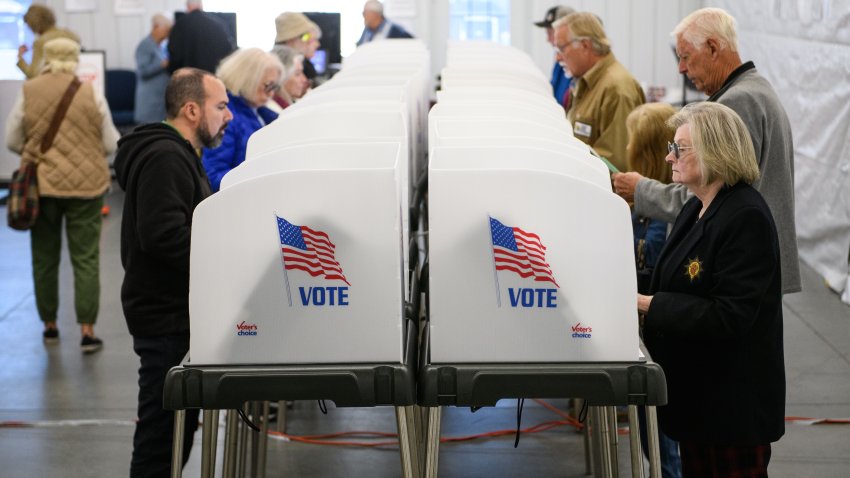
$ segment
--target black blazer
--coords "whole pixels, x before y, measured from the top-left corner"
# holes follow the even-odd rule
[[[644,339],[651,355],[664,369],[668,384],[668,405],[659,408],[662,430],[673,439],[728,445],[748,445],[765,444],[778,440],[784,433],[785,384],[781,295],[781,276],[777,233],[769,208],[753,187],[740,183],[720,190],[702,218],[697,220],[702,204],[696,196],[685,204],[661,253],[650,284],[651,303],[645,322]]]

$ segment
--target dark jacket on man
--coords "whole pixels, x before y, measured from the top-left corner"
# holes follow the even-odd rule
[[[171,30],[168,43],[169,61],[168,70],[172,73],[182,67],[194,67],[214,73],[220,61],[236,49],[235,42],[228,33],[222,21],[214,16],[200,10],[195,10],[180,17]]]
[[[124,313],[131,335],[144,337],[185,333],[189,332],[189,258],[192,218],[195,207],[211,194],[210,186],[196,149],[176,130],[163,122],[141,126],[120,140],[115,162],[115,169],[119,185],[126,191],[121,236],[121,258],[125,273],[121,294]]]

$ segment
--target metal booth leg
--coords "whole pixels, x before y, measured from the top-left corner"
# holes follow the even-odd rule
[[[248,446],[248,428],[240,419],[237,429],[237,449],[236,472],[237,477],[242,478],[245,476],[246,464],[247,459],[246,458]],[[247,413],[248,409],[248,405],[246,402],[242,407],[243,412]]]
[[[237,442],[238,415],[236,410],[228,410],[226,413],[225,438],[223,465],[223,470],[222,474],[223,478],[234,478],[236,470]]]
[[[439,448],[440,438],[441,414],[441,406],[428,407],[428,420],[427,440],[425,478],[433,478],[437,477]]]
[[[598,478],[612,478],[612,474],[609,441],[609,428],[607,414],[604,407],[593,406],[589,408],[589,414],[591,430],[592,447],[594,462],[594,476]]]
[[[613,406],[605,407],[607,416],[608,426],[608,436],[609,440],[608,445],[609,451],[611,476],[618,476],[619,472],[618,453],[618,424],[616,407]]]
[[[268,439],[268,431],[269,413],[270,405],[268,401],[263,401],[261,407],[258,403],[258,406],[261,410],[262,416],[260,424],[260,433],[258,451],[258,463],[256,476],[259,478],[265,478],[266,474],[267,451]]]
[[[178,478],[182,476],[182,465],[183,443],[185,431],[185,410],[175,410],[174,415],[173,440],[172,453],[171,476],[173,478]]]
[[[205,478],[213,478],[215,473],[215,467],[219,410],[203,410],[203,417],[202,455],[201,472],[201,476]]]
[[[286,433],[286,420],[287,408],[285,400],[279,400],[277,403],[277,432],[282,433]]]
[[[636,405],[628,405],[629,434],[632,478],[644,478],[644,469],[640,438],[638,418],[638,410]]]
[[[646,406],[647,434],[649,451],[648,451],[650,466],[650,478],[661,478],[660,454],[658,433],[657,412],[655,406]]]
[[[417,443],[418,439],[414,422],[414,414],[416,413],[413,406],[397,406],[395,407],[402,472],[403,478],[419,478],[420,474],[419,448]]]

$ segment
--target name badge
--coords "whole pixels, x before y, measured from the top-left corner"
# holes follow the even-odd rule
[[[591,125],[577,121],[576,121],[574,125],[574,134],[578,136],[591,137],[592,129]]]

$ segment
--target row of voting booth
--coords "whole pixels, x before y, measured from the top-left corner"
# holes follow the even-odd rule
[[[554,101],[549,84],[527,55],[511,47],[479,42],[451,43],[432,108],[430,54],[418,39],[366,43],[346,60],[340,72],[249,138],[245,162],[223,177],[220,191],[200,204],[194,213],[191,251],[190,300],[191,344],[187,362],[171,371],[166,383],[165,405],[181,415],[186,408],[204,408],[204,423],[216,423],[218,410],[242,409],[247,401],[331,399],[339,406],[395,405],[403,476],[436,476],[441,406],[488,406],[503,398],[584,398],[590,403],[592,427],[614,433],[594,433],[594,470],[598,476],[616,476],[616,421],[611,419],[611,405],[647,405],[654,437],[654,406],[667,401],[662,370],[641,353],[634,308],[636,289],[629,207],[612,192],[606,165],[573,136],[562,107]],[[237,414],[228,413],[223,476],[235,476],[247,446],[236,442]],[[204,428],[202,475],[214,474],[216,430]],[[643,473],[642,458],[633,451],[634,473]],[[650,470],[658,477],[656,446]],[[175,438],[182,436],[181,420],[175,420]],[[251,454],[265,451],[255,440]],[[183,440],[175,439],[175,457]]]

